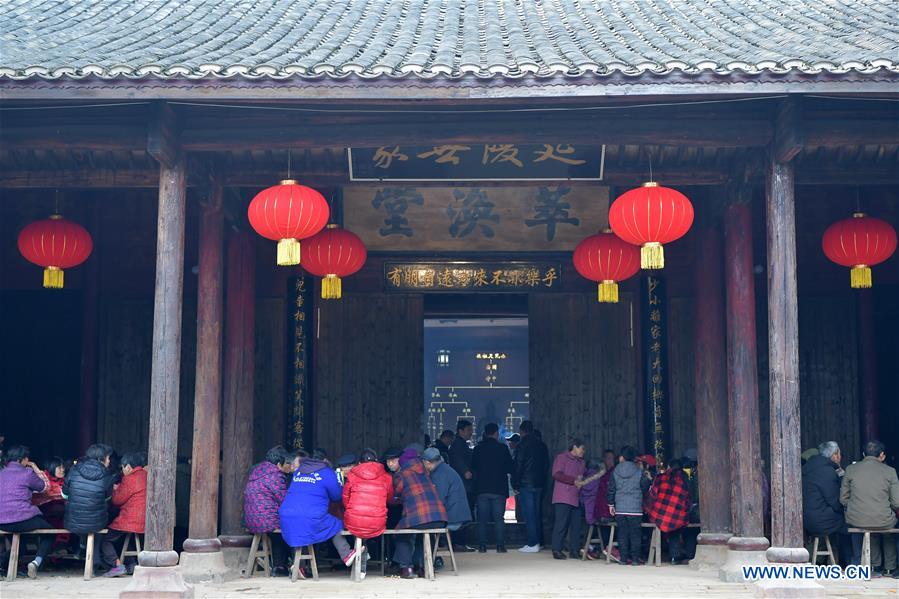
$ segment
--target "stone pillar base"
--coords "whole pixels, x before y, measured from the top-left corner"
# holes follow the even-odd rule
[[[249,549],[252,539],[252,535],[220,535],[219,537],[222,547],[223,560],[228,571],[226,578],[231,579],[242,577],[245,573],[246,565],[249,555]]]
[[[728,552],[726,560],[719,571],[719,579],[726,582],[744,582],[742,566],[753,565],[768,565],[766,551],[770,545],[765,537],[745,537],[733,536],[727,542]]]
[[[184,580],[189,583],[211,582],[216,583],[222,583],[229,574],[222,551],[206,553],[190,553],[185,551],[180,554],[180,559],[178,568]]]
[[[826,596],[825,590],[823,586],[810,580],[765,580],[754,583],[754,589],[756,597],[773,598],[822,598]]]
[[[704,571],[719,570],[727,560],[728,554],[728,550],[726,545],[697,544],[695,557],[689,563],[690,568],[694,570]]]
[[[136,566],[134,574],[125,590],[120,593],[119,599],[194,599],[194,589],[185,583],[177,567],[172,566],[164,567],[156,567]]]

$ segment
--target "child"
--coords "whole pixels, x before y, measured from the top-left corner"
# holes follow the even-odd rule
[[[6,532],[23,533],[38,529],[52,528],[42,515],[38,507],[32,504],[32,494],[47,492],[50,483],[35,463],[30,461],[30,450],[24,446],[14,446],[4,453],[0,473],[0,529]],[[38,535],[38,548],[36,556],[27,566],[27,573],[30,578],[36,578],[39,569],[52,546],[53,538],[48,535]]]
[[[112,567],[103,575],[110,578],[133,572],[133,566],[127,569],[118,558],[114,544],[129,533],[145,533],[145,525],[147,474],[145,470],[146,458],[143,453],[127,453],[121,459],[122,482],[114,487],[112,498],[112,504],[120,509],[119,514],[108,526],[109,532],[105,535],[101,545],[101,552],[104,562]]]
[[[621,565],[642,565],[641,536],[642,504],[644,495],[650,486],[650,482],[643,474],[643,470],[636,464],[637,451],[631,446],[627,446],[622,449],[619,464],[614,470],[609,483],[607,498],[610,514],[615,518],[618,531],[618,545]]]

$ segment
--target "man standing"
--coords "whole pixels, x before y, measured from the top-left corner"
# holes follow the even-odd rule
[[[816,454],[811,455],[802,468],[803,525],[810,536],[829,535],[837,549],[839,561],[844,567],[850,562],[850,552],[843,507],[840,502],[840,471],[841,452],[837,442],[829,441],[821,444]]]
[[[512,458],[507,447],[498,442],[499,428],[496,423],[489,423],[485,426],[483,439],[473,451],[472,468],[474,475],[474,488],[477,504],[477,513],[479,536],[479,552],[485,553],[487,542],[487,525],[491,518],[494,521],[497,553],[506,553],[504,535],[505,531],[504,514],[509,484],[508,476],[512,469]]]
[[[552,539],[552,547],[553,559],[568,559],[562,551],[567,534],[569,546],[569,555],[573,558],[577,558],[580,548],[582,523],[584,519],[579,500],[579,490],[583,483],[585,443],[577,437],[570,442],[568,451],[558,454],[551,469],[554,482],[552,501],[554,509],[554,521]]]
[[[847,467],[841,486],[840,495],[840,503],[846,507],[846,522],[852,527],[871,529],[890,529],[896,525],[897,520],[894,510],[899,509],[899,480],[895,469],[884,464],[885,456],[885,447],[880,441],[872,440],[865,444],[864,459]],[[896,568],[897,557],[895,544],[885,535],[871,535],[871,564],[875,569],[881,564],[884,574]],[[862,534],[852,534],[853,564],[859,564],[861,554]],[[884,546],[881,552],[881,540]]]
[[[519,429],[521,440],[516,449],[512,474],[512,486],[518,493],[527,532],[527,545],[518,550],[525,553],[536,553],[540,551],[540,538],[542,530],[541,499],[548,475],[549,459],[547,446],[534,434],[534,427],[532,421],[523,421]]]
[[[449,448],[449,464],[459,475],[463,481],[467,496],[470,510],[474,512],[474,503],[472,462],[473,452],[468,443],[473,434],[473,423],[464,419],[457,422],[456,435]],[[473,543],[467,536],[460,534],[460,542],[465,543],[462,549],[464,551],[466,546]]]
[[[443,461],[446,462],[449,460],[449,450],[455,436],[453,431],[447,429],[443,431],[433,445],[439,452]]]

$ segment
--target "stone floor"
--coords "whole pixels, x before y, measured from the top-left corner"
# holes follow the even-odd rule
[[[562,597],[566,598],[609,597],[628,599],[639,597],[693,597],[706,596],[728,598],[756,596],[752,585],[721,583],[713,574],[696,572],[687,567],[661,566],[626,567],[602,562],[554,561],[549,552],[525,556],[514,551],[504,555],[467,553],[458,556],[461,574],[457,577],[445,572],[439,573],[436,581],[382,578],[374,571],[363,583],[353,584],[344,573],[323,573],[320,580],[291,583],[287,578],[265,578],[239,579],[216,585],[200,585],[195,588],[196,599],[318,597],[403,597],[416,598],[425,596],[464,597]],[[0,598],[5,599],[33,599],[70,598],[113,599],[128,585],[128,578],[83,580],[73,571],[68,575],[43,574],[37,580],[19,579],[12,583],[0,582]],[[899,580],[881,578],[868,582],[822,582],[828,597],[899,597]]]

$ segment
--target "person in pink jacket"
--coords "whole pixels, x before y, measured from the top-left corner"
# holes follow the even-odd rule
[[[568,450],[558,455],[554,461],[551,471],[554,484],[552,500],[554,512],[554,523],[552,537],[552,551],[554,559],[568,559],[562,549],[567,534],[569,545],[569,557],[578,558],[582,524],[584,517],[580,506],[579,489],[583,486],[585,443],[576,437],[570,442]]]

